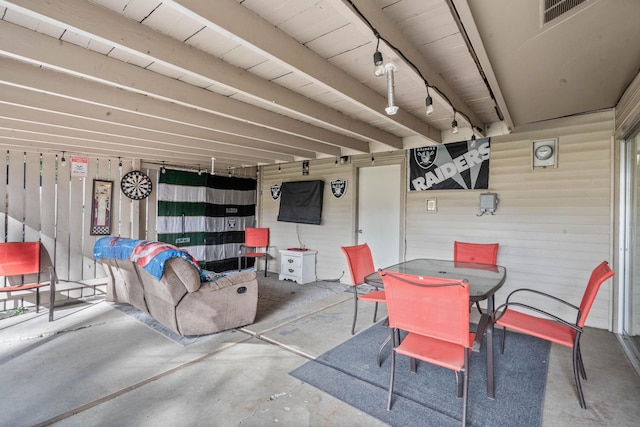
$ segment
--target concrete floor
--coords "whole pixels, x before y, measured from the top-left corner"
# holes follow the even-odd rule
[[[56,309],[55,322],[48,323],[46,311],[0,320],[0,426],[54,425],[59,426],[347,426],[379,426],[383,423],[288,375],[295,368],[350,338],[350,329],[353,312],[352,294],[344,292],[346,286],[333,282],[320,282],[302,286],[284,281],[279,289],[262,292],[256,322],[244,328],[215,334],[184,347],[166,338],[99,299]],[[583,336],[582,349],[589,380],[583,383],[588,410],[581,410],[577,399],[572,375],[570,350],[553,345],[544,408],[543,426],[636,426],[640,417],[640,378],[626,358],[615,336],[607,331],[588,328]],[[373,304],[361,303],[357,332],[371,326]]]

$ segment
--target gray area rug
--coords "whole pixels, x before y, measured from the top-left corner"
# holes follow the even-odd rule
[[[390,371],[390,350],[388,346],[383,353],[383,365],[379,368],[376,362],[376,355],[379,346],[390,333],[380,322],[317,358],[292,371],[290,375],[311,385],[392,426],[457,426],[461,424],[462,400],[456,397],[456,377],[453,371],[418,361],[418,373],[410,373],[409,359],[401,355],[397,356],[393,406],[391,411],[386,410]],[[494,401],[486,397],[486,342],[480,353],[473,353],[471,357],[467,426],[541,426],[542,414],[546,385],[550,346],[548,342],[520,334],[507,332],[505,354],[499,353],[502,331],[495,330],[495,375],[496,397]]]
[[[168,328],[159,322],[149,314],[138,309],[132,305],[120,303],[112,303],[112,306],[123,313],[132,317],[138,321],[169,340],[181,345],[186,346],[194,343],[210,335],[186,336],[182,336]]]
[[[268,277],[264,277],[263,272],[257,274],[259,295],[256,318],[256,322],[273,312],[288,309],[320,300],[336,293],[344,292],[348,287],[339,283],[319,281],[302,285],[288,281],[279,281],[277,273],[269,273]],[[128,304],[112,303],[113,307],[135,319],[170,340],[180,345],[185,346],[195,343],[212,335],[181,336],[163,325],[148,314]]]

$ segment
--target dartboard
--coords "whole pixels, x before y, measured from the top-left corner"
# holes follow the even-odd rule
[[[136,200],[140,200],[149,196],[152,190],[152,184],[151,180],[147,175],[140,171],[131,171],[124,175],[121,181],[121,188],[124,194],[131,199]]]

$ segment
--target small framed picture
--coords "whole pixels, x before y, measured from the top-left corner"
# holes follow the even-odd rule
[[[91,217],[91,226],[90,235],[111,235],[111,215],[113,188],[113,181],[106,181],[94,179],[93,182],[93,195]]]

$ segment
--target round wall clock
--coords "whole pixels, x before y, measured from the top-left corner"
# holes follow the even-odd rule
[[[135,200],[141,200],[149,196],[152,190],[152,184],[151,180],[147,175],[140,171],[131,171],[124,175],[121,181],[121,188],[123,193],[129,198]]]

